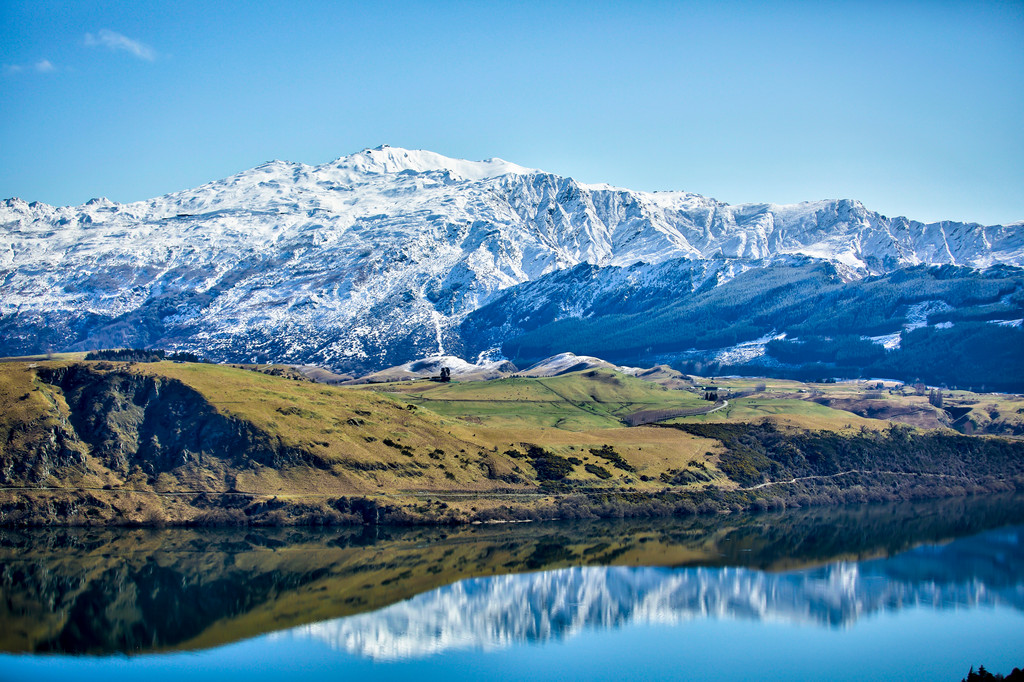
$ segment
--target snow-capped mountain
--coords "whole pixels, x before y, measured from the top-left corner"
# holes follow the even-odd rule
[[[77,207],[54,207],[10,199],[0,205],[0,355],[133,344],[197,350],[215,358],[315,363],[342,370],[380,369],[423,357],[461,352],[460,322],[510,287],[583,264],[661,269],[634,275],[653,279],[685,271],[687,288],[726,278],[753,265],[820,258],[835,263],[847,278],[918,264],[1024,265],[1024,225],[996,226],[945,222],[927,225],[870,212],[857,201],[823,201],[784,206],[757,204],[731,206],[687,192],[640,192],[579,182],[497,159],[475,162],[452,159],[433,153],[382,146],[318,166],[275,161],[198,188],[126,205],[99,198]],[[678,281],[660,280],[661,290],[678,291]]]

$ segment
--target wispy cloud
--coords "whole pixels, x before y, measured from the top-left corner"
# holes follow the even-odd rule
[[[101,29],[95,34],[85,33],[84,44],[88,47],[105,47],[113,51],[125,51],[140,59],[148,61],[154,61],[158,55],[152,47],[117,32],[106,29]]]
[[[56,66],[47,59],[43,59],[30,65],[14,64],[4,64],[2,68],[5,75],[13,75],[27,72],[46,73],[51,73],[57,70]]]

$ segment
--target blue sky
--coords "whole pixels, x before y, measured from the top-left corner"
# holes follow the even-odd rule
[[[191,187],[276,158],[315,164],[384,143],[475,160],[494,156],[580,179],[645,190],[672,189],[698,192],[729,203],[854,198],[887,215],[1000,223],[1024,220],[1024,2],[503,2],[318,2],[254,3],[1,1],[0,9],[0,198],[15,196],[60,205],[81,203],[96,195],[129,202]]]

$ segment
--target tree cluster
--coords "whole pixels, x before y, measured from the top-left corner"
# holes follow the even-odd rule
[[[994,674],[989,672],[982,664],[976,672],[972,666],[967,676],[961,682],[984,682],[1004,680],[1007,682],[1024,682],[1024,672],[1016,667],[1005,677],[1001,674]]]
[[[620,306],[599,307],[597,301],[578,317],[541,315],[550,320],[507,339],[501,348],[517,364],[526,364],[564,351],[596,356],[618,363],[642,366],[685,351],[722,348],[785,331],[789,339],[769,342],[767,350],[783,367],[757,367],[758,373],[791,378],[884,376],[932,384],[1000,390],[1024,390],[1024,355],[1016,350],[1024,345],[1024,330],[990,322],[1024,317],[1024,274],[1017,268],[994,268],[984,271],[951,266],[912,268],[846,283],[829,264],[752,269],[719,286],[704,287],[671,299],[656,297],[648,309],[623,312]],[[926,327],[903,332],[918,304],[929,304]],[[900,348],[889,351],[867,337],[901,333]],[[700,368],[706,373],[718,369],[740,374],[742,368]],[[953,326],[935,327],[941,322],[953,322]]]
[[[95,350],[86,354],[85,361],[103,361],[136,362],[148,363],[164,361],[187,362],[204,362],[202,358],[192,353],[183,352],[171,353],[158,349],[123,348],[125,349],[118,349]]]

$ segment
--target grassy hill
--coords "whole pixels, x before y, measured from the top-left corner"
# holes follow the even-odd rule
[[[655,383],[624,375],[609,369],[593,369],[549,378],[528,378],[516,377],[483,382],[450,383],[416,382],[409,384],[372,385],[372,390],[398,393],[405,399],[439,414],[462,417],[471,417],[486,425],[502,428],[552,428],[579,432],[620,427],[630,415],[649,410],[686,411],[706,408],[710,405],[695,393],[668,389]]]
[[[1024,436],[1024,395],[1002,393],[978,393],[961,390],[934,390],[942,397],[940,406],[930,403],[932,390],[922,385],[910,386],[891,381],[865,380],[824,383],[804,382],[773,378],[721,377],[709,381],[725,395],[733,396],[728,408],[708,415],[675,420],[680,423],[707,422],[748,422],[767,417],[774,421],[808,429],[829,429],[892,422],[928,429],[950,428],[965,434],[984,434],[1017,437]],[[851,421],[851,416],[863,418],[868,422]]]
[[[707,385],[730,398],[716,413],[670,419],[677,425],[730,424],[741,431],[625,425],[636,413],[689,414],[713,407],[696,391],[676,390],[603,368],[548,378],[518,378],[463,383],[403,382],[348,388],[314,383],[284,368],[246,368],[182,362],[92,362],[62,360],[0,363],[0,523],[149,523],[249,524],[418,522],[449,523],[475,520],[673,513],[748,507],[761,498],[786,499],[786,486],[752,487],[789,471],[779,446],[790,435],[810,434],[811,449],[866,442],[876,455],[889,446],[891,422],[873,416],[930,414],[935,426],[952,415],[927,404],[927,398],[861,384],[814,386],[778,380],[760,383],[739,379]],[[1010,451],[1024,450],[1024,444],[971,439],[947,431],[936,436],[899,435],[911,449],[940,439],[959,473],[958,490],[1008,489],[1022,472],[1007,463],[1004,479],[989,481]],[[1012,425],[1024,411],[1020,400],[1005,395],[984,408],[990,424]],[[769,434],[750,463],[736,433]],[[897,499],[902,488],[873,478],[856,484],[877,487],[882,498]],[[843,481],[827,480],[818,501],[842,499]],[[983,408],[950,394],[961,421]],[[822,469],[826,479],[840,470]],[[946,469],[928,475],[947,477]]]

